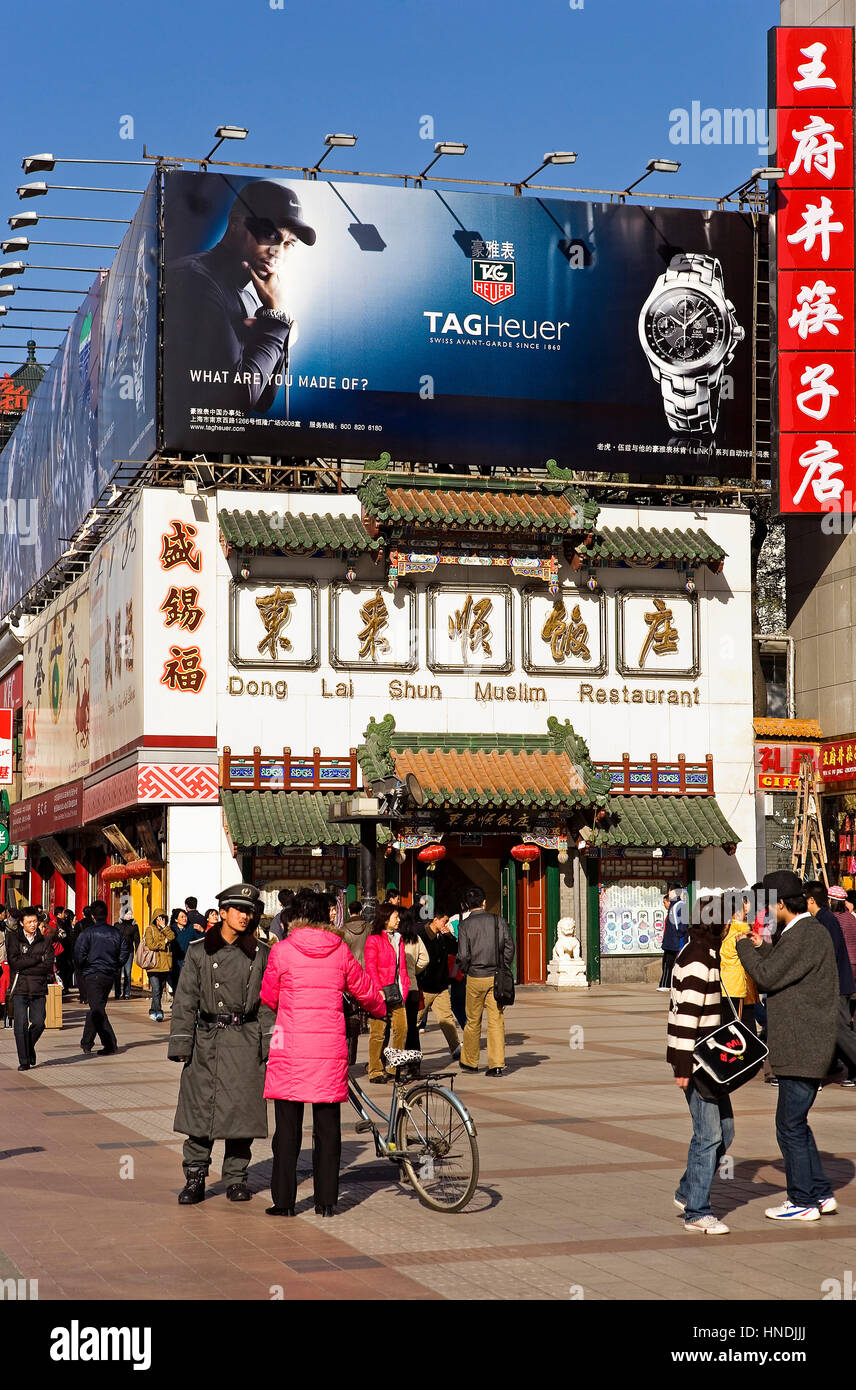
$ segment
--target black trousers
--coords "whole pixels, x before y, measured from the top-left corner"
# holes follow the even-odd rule
[[[672,972],[678,952],[667,951],[663,950],[663,954],[662,971],[658,988],[670,988]]]
[[[851,1079],[856,1077],[856,1033],[851,1026],[849,996],[840,995],[840,1009],[836,1043],[836,1054],[839,1059],[844,1061]]]
[[[86,1001],[89,1007],[84,1023],[81,1045],[84,1048],[91,1048],[97,1035],[105,1049],[114,1050],[117,1046],[117,1039],[107,1016],[106,1005],[115,980],[113,975],[90,975],[86,977]]]
[[[29,1065],[35,1062],[35,1045],[44,1031],[46,1012],[46,996],[28,996],[19,994],[17,989],[12,1000],[14,1011],[14,1036],[20,1065]]]
[[[419,990],[409,990],[405,1000],[405,1010],[407,1022],[407,1032],[405,1045],[406,1049],[421,1050],[417,1021],[419,1010]]]
[[[291,1208],[295,1205],[297,1184],[296,1171],[301,1146],[304,1102],[278,1099],[274,1101],[276,1126],[272,1142],[273,1162],[271,1187],[273,1203],[276,1207]],[[341,1159],[341,1104],[313,1102],[313,1178],[315,1203],[319,1205],[335,1205],[338,1200],[339,1174]]]

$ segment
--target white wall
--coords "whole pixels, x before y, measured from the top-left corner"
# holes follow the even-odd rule
[[[166,902],[169,909],[183,905],[186,896],[197,896],[200,911],[204,913],[208,907],[216,906],[216,893],[242,879],[239,865],[230,852],[223,828],[220,805],[186,805],[169,806],[167,814],[167,852],[168,878],[166,886]]]
[[[690,508],[604,506],[599,517],[598,528],[633,527],[702,529],[727,551],[723,574],[713,575],[705,566],[695,572],[699,601],[701,672],[692,679],[653,674],[635,678],[617,674],[614,591],[624,587],[684,595],[682,575],[671,569],[622,568],[597,571],[607,597],[608,670],[602,677],[526,673],[522,661],[522,589],[530,583],[503,567],[486,569],[440,566],[430,575],[407,578],[417,593],[420,662],[415,673],[334,670],[329,663],[329,583],[343,580],[345,567],[341,560],[270,556],[253,560],[253,575],[271,580],[311,578],[319,584],[320,666],[313,670],[231,667],[228,649],[230,563],[218,552],[218,747],[229,745],[234,754],[248,754],[257,743],[269,755],[288,745],[298,757],[319,746],[325,755],[341,755],[361,743],[369,719],[394,713],[397,731],[545,734],[549,715],[568,720],[586,740],[594,760],[617,760],[623,752],[672,762],[682,753],[692,762],[714,755],[715,789],[720,808],[741,839],[736,862],[719,852],[709,871],[725,883],[756,880],[756,825],[753,789],[750,532],[748,513],[731,507],[697,512]],[[434,673],[427,668],[425,588],[437,582],[511,586],[513,592],[514,667],[507,675]],[[219,508],[360,515],[357,497],[220,492]],[[596,704],[580,698],[583,679],[605,689],[699,689],[692,707],[625,703]],[[546,702],[476,700],[475,681],[544,688]],[[287,682],[287,696],[228,694],[230,677]],[[390,680],[441,688],[442,699],[392,699]],[[385,569],[366,556],[357,563],[357,581],[384,585]],[[563,595],[573,602],[581,579],[564,566],[560,572]],[[339,683],[347,685],[347,697],[328,696]]]

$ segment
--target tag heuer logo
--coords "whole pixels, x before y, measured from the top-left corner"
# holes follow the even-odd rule
[[[515,261],[505,261],[474,259],[472,263],[472,287],[475,294],[494,305],[515,295]]]

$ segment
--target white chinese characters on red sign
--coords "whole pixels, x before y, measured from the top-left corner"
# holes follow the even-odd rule
[[[13,720],[13,711],[9,709],[0,709],[0,785],[10,785],[13,780],[13,740],[12,736]]]
[[[854,316],[853,76],[853,29],[779,29],[775,31],[776,164],[785,171],[776,188],[776,239],[778,303],[779,503],[780,511],[815,513],[832,509],[852,511],[856,494]]]

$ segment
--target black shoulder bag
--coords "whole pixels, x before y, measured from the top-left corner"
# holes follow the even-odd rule
[[[768,1048],[738,1016],[731,998],[720,981],[720,991],[728,1001],[733,1017],[697,1041],[693,1054],[695,1065],[692,1080],[702,1098],[714,1100],[737,1089],[756,1076],[768,1054]]]
[[[500,950],[499,919],[494,913],[495,937],[495,968],[493,992],[497,1005],[501,1008],[509,1007],[515,1003],[515,986],[513,976],[509,967],[503,962]]]

